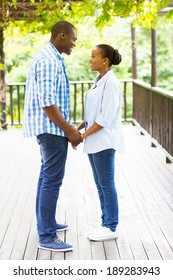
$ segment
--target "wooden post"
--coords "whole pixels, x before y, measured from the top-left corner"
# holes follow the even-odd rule
[[[6,92],[5,75],[5,59],[3,47],[4,38],[3,37],[3,28],[4,27],[0,26],[0,118],[1,126],[3,129],[7,129],[6,116]]]
[[[131,24],[131,36],[132,52],[132,77],[133,79],[137,79],[137,63],[136,46],[136,28],[134,28]],[[134,83],[132,84],[133,88],[133,106],[132,117],[134,120],[135,116],[135,96]],[[135,125],[134,123],[133,121],[133,125]]]
[[[132,77],[133,79],[137,79],[137,63],[136,48],[136,28],[135,28],[131,26],[131,33],[132,49]]]
[[[152,52],[152,56],[151,54],[152,59],[151,64],[152,65],[151,72],[151,86],[153,86],[153,87],[157,85],[157,55],[156,51],[157,45],[156,30],[152,28],[151,31],[151,39],[152,47],[151,45]]]
[[[157,52],[156,50],[157,46],[156,29],[151,28],[151,87],[155,87],[157,84]],[[153,94],[154,94],[151,89],[150,98],[150,134],[152,137],[153,139],[153,120],[154,116],[153,107]],[[151,143],[151,146],[154,147],[155,147],[154,143]]]

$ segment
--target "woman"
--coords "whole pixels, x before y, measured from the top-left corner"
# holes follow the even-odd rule
[[[85,127],[85,132],[81,135],[82,139],[85,139],[84,144],[84,152],[88,154],[89,159],[92,169],[95,182],[98,192],[102,214],[101,218],[102,220],[101,226],[91,232],[88,236],[90,240],[99,241],[118,238],[117,230],[118,220],[118,202],[116,189],[114,179],[114,161],[115,151],[122,151],[124,147],[121,126],[121,91],[119,83],[111,68],[112,65],[118,65],[121,61],[121,56],[117,50],[110,46],[105,44],[99,44],[92,51],[90,62],[91,71],[98,71],[99,75],[97,76],[93,85],[86,95],[85,100],[85,119],[78,127],[79,131]]]

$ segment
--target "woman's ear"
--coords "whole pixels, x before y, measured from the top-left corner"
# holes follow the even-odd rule
[[[109,61],[108,58],[104,58],[103,61],[103,65],[109,66],[107,65],[109,65]]]

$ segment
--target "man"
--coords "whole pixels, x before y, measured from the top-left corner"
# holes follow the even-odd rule
[[[55,217],[57,200],[64,175],[65,165],[68,145],[68,141],[75,145],[79,144],[82,140],[78,131],[74,127],[70,125],[70,103],[69,82],[66,74],[65,65],[61,53],[70,55],[72,50],[76,43],[77,35],[75,27],[70,23],[66,21],[59,21],[51,28],[51,39],[43,49],[38,52],[31,64],[27,80],[26,87],[23,130],[25,137],[37,136],[37,141],[40,146],[41,162],[42,162],[38,184],[36,203],[36,208],[37,226],[39,238],[39,248],[56,251],[70,251],[74,247],[60,240],[57,235],[57,231],[66,230],[69,226],[65,224],[57,224]]]

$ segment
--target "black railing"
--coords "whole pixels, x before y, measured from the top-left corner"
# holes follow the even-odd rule
[[[24,103],[25,89],[26,83],[9,83],[7,86],[5,110],[6,110],[6,121],[8,125],[22,125],[23,115]],[[84,115],[84,96],[86,92],[92,85],[93,81],[70,81],[71,103],[71,121],[74,123],[78,123],[83,119]],[[122,90],[123,95],[122,118],[125,122],[132,119],[132,80],[121,80]]]

